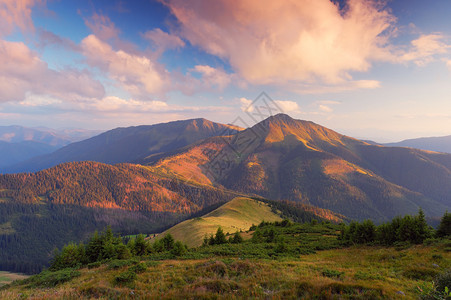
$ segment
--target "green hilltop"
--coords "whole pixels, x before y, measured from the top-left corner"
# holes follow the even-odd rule
[[[252,199],[243,197],[237,197],[213,211],[203,216],[185,221],[178,224],[164,232],[160,235],[171,234],[175,239],[186,243],[189,247],[200,246],[206,234],[207,236],[213,234],[217,231],[218,227],[222,228],[224,232],[233,234],[237,231],[246,231],[254,224],[258,224],[264,221],[270,222],[281,221],[282,219],[278,214],[272,211],[270,206],[266,203]]]

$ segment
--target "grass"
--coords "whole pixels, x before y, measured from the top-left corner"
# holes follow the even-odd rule
[[[200,246],[205,235],[214,234],[220,225],[226,234],[228,232],[231,234],[241,230],[244,231],[248,230],[252,224],[258,224],[264,221],[273,222],[282,220],[280,216],[271,211],[271,208],[265,203],[251,199],[242,197],[238,197],[206,215],[201,217],[188,220],[174,226],[161,234],[162,237],[169,232],[176,240],[184,242],[190,247]]]
[[[125,265],[118,269],[110,269],[106,264],[94,269],[79,269],[81,275],[51,288],[45,287],[28,288],[26,284],[16,284],[0,292],[0,298],[18,298],[20,293],[23,297],[41,299],[74,298],[127,298],[133,295],[137,298],[211,298],[285,298],[358,299],[390,299],[399,297],[399,292],[404,292],[406,299],[419,298],[418,286],[430,281],[413,278],[405,275],[406,270],[414,268],[428,268],[435,262],[433,255],[439,255],[443,257],[437,271],[442,272],[451,267],[451,254],[444,251],[442,246],[427,246],[421,245],[398,251],[393,248],[362,246],[320,251],[310,255],[300,255],[295,259],[242,259],[235,257],[216,257],[212,259],[164,260],[157,263],[147,261],[146,268],[137,273],[133,266]]]
[[[16,280],[21,280],[27,278],[28,276],[21,274],[8,272],[4,271],[0,271],[0,287],[4,285],[8,284]]]

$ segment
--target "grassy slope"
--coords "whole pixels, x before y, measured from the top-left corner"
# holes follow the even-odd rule
[[[12,281],[24,279],[28,277],[27,275],[20,274],[16,273],[12,273],[4,271],[0,271],[0,286],[2,286],[11,283]]]
[[[169,232],[177,240],[184,242],[190,247],[201,245],[205,234],[214,234],[217,230],[218,226],[221,226],[225,233],[233,233],[240,230],[244,231],[249,229],[252,224],[258,224],[262,221],[272,222],[281,220],[281,217],[271,211],[270,207],[266,204],[256,200],[242,197],[239,197],[234,199],[208,214],[202,217],[188,220],[178,224],[164,232],[162,236]]]
[[[54,288],[27,288],[25,284],[13,286],[6,290],[0,291],[0,298],[15,299],[21,296],[35,299],[116,298],[120,299],[137,298],[237,298],[244,299],[252,297],[256,298],[315,299],[320,295],[321,299],[336,299],[347,296],[353,299],[394,299],[400,297],[399,291],[405,293],[407,299],[418,298],[417,287],[426,282],[420,279],[411,278],[429,272],[439,273],[451,266],[451,252],[446,252],[443,246],[426,246],[420,245],[404,250],[397,250],[390,248],[364,246],[322,251],[309,255],[301,255],[299,259],[283,260],[244,260],[233,258],[217,258],[213,260],[182,260],[148,261],[146,271],[138,275],[135,283],[131,286],[115,286],[113,282],[116,275],[127,270],[127,266],[111,271],[104,265],[95,269],[81,269],[81,276]],[[332,271],[343,272],[339,279],[326,275]],[[434,269],[433,264],[440,265]],[[430,282],[430,277],[425,281]]]

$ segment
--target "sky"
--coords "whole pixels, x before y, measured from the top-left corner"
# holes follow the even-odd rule
[[[309,120],[350,136],[384,142],[389,142],[418,137],[451,135],[451,0],[398,0],[386,1],[352,0],[335,1],[325,0],[190,0],[133,0],[0,0],[0,125],[19,125],[31,127],[107,129],[202,117],[216,122],[229,123],[244,127],[252,125],[271,113],[284,112],[297,119]]]

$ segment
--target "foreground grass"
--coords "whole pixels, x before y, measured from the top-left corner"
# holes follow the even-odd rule
[[[4,285],[8,284],[16,280],[19,280],[27,278],[29,276],[25,275],[16,273],[14,273],[4,271],[0,271],[0,287]]]
[[[52,287],[44,280],[27,280],[15,283],[0,292],[0,299],[18,299],[22,298],[43,299],[70,299],[89,298],[112,299],[157,298],[265,298],[366,299],[388,299],[397,298],[403,294],[408,298],[419,298],[418,287],[431,282],[436,275],[451,267],[451,254],[444,244],[432,246],[418,245],[406,249],[363,246],[320,251],[309,255],[300,255],[295,258],[282,257],[277,259],[241,259],[237,257],[216,256],[211,259],[203,259],[167,260],[117,261],[78,270],[76,275],[67,281]],[[60,273],[66,276],[74,270]]]

